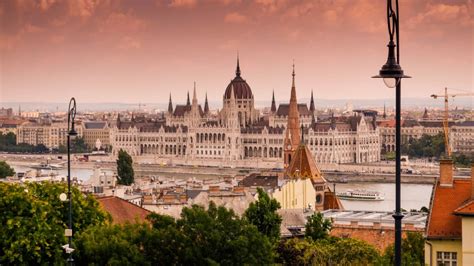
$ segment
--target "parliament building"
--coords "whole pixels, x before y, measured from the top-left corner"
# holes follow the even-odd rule
[[[312,92],[309,106],[297,102],[295,80],[295,71],[293,67],[290,103],[277,106],[273,95],[270,111],[264,115],[255,107],[253,90],[242,76],[238,58],[235,76],[227,86],[223,95],[223,105],[216,115],[210,113],[207,95],[203,106],[198,102],[195,84],[192,99],[188,96],[186,104],[173,106],[171,94],[169,100],[169,106],[162,119],[151,120],[133,116],[129,119],[124,119],[119,115],[110,130],[110,142],[113,154],[117,154],[120,149],[125,150],[135,158],[144,162],[186,165],[201,165],[225,167],[244,167],[283,168],[289,165],[290,150],[294,151],[302,137],[317,164],[352,163],[362,163],[379,161],[381,147],[375,117],[366,116],[362,113],[357,113],[344,117],[332,117],[320,122],[317,117]]]

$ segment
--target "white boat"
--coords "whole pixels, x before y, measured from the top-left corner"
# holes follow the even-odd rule
[[[384,200],[384,196],[380,193],[376,191],[358,190],[346,190],[348,191],[341,192],[337,192],[336,194],[340,199],[349,200],[374,201],[382,201]]]
[[[40,163],[36,163],[31,165],[30,167],[34,169],[38,169],[55,170],[59,170],[64,168],[65,167],[61,164],[52,164],[48,162],[42,162]]]

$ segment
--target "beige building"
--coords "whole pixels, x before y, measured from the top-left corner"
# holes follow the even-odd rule
[[[453,152],[468,153],[474,153],[474,121],[465,121],[458,123],[454,124],[450,129],[450,142],[451,148]]]
[[[451,160],[442,160],[440,163],[440,176],[433,189],[433,193],[431,201],[430,213],[428,219],[426,231],[425,252],[425,264],[430,265],[474,265],[474,165],[471,169],[471,178],[453,178],[453,165]]]
[[[110,147],[110,132],[109,127],[107,122],[103,121],[88,121],[82,123],[82,128],[84,141],[88,148],[92,149],[96,148],[96,144],[99,142],[101,145],[102,149]]]
[[[47,123],[27,122],[17,127],[17,143],[25,143],[33,145],[37,145],[41,144],[45,145],[48,149],[57,149],[61,145],[66,145],[67,137],[67,132],[68,128],[67,123]],[[79,137],[82,137],[82,127],[77,125],[76,130]]]

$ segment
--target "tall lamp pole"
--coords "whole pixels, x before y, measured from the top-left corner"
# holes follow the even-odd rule
[[[68,238],[68,243],[70,250],[65,251],[70,254],[67,260],[69,265],[72,265],[74,261],[72,257],[72,205],[71,182],[71,164],[70,155],[71,137],[77,136],[77,131],[76,133],[74,121],[76,114],[76,103],[75,98],[71,98],[68,109],[68,120],[67,143],[67,168],[68,172],[67,175],[68,189],[69,209],[68,230],[66,230],[66,235]]]
[[[375,78],[382,78],[386,86],[390,88],[396,88],[396,176],[395,180],[396,184],[396,201],[395,212],[393,215],[395,222],[395,265],[401,265],[401,250],[402,228],[402,220],[404,216],[401,211],[401,78],[410,78],[410,76],[406,76],[400,65],[399,26],[399,7],[398,0],[387,0],[387,20],[389,37],[387,62],[382,67],[379,72],[379,75],[372,77]],[[394,10],[393,2],[395,2],[395,8]],[[396,45],[394,42],[394,35],[395,39]]]

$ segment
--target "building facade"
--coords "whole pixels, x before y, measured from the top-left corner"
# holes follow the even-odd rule
[[[454,124],[450,129],[450,142],[452,152],[467,153],[474,153],[474,121],[465,121],[458,123]]]
[[[96,144],[100,142],[102,149],[107,149],[110,145],[110,132],[109,127],[107,122],[103,121],[88,121],[82,123],[82,127],[83,137],[85,143],[90,150],[96,148]]]
[[[68,129],[67,123],[61,122],[62,123],[36,122],[27,122],[17,127],[17,144],[21,143],[25,143],[33,145],[37,145],[41,144],[45,146],[50,149],[57,149],[61,145],[66,145]],[[82,126],[77,126],[76,130],[78,134],[78,137],[82,137]]]
[[[210,114],[206,96],[204,108],[199,105],[194,86],[192,101],[188,97],[187,104],[173,106],[170,95],[168,111],[164,115],[164,119],[149,120],[137,117],[127,120],[118,117],[115,125],[110,127],[110,142],[113,154],[117,154],[120,149],[124,149],[130,154],[146,161],[177,164],[222,166],[229,167],[283,167],[283,162],[287,121],[291,115],[295,121],[294,125],[299,131],[302,124],[306,142],[318,163],[357,163],[380,161],[380,146],[378,129],[369,117],[359,116],[334,118],[330,121],[317,121],[314,110],[314,100],[311,98],[310,109],[304,104],[298,104],[296,110],[292,110],[289,104],[282,104],[277,108],[273,97],[271,113],[263,117],[254,105],[254,96],[250,87],[242,77],[239,62],[237,62],[236,74],[224,91],[223,100],[223,107],[216,116]],[[296,89],[293,75],[291,98],[296,100]],[[300,139],[299,134],[293,137],[296,141]]]

